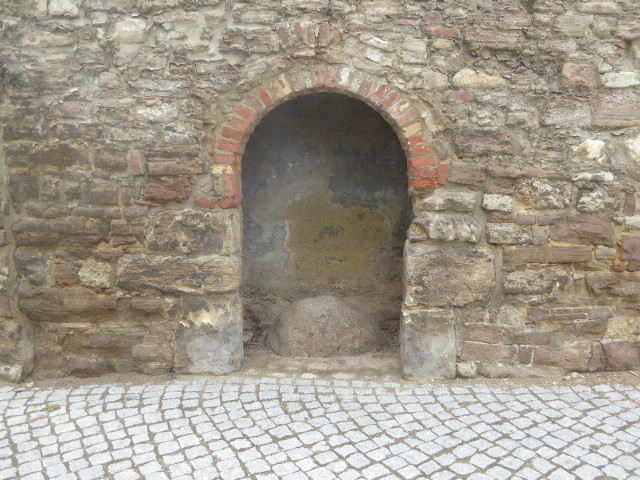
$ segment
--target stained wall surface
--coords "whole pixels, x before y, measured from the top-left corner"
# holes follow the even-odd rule
[[[405,153],[413,218],[405,246],[401,354],[406,376],[536,375],[557,372],[637,368],[640,364],[640,6],[636,0],[581,1],[567,0],[363,1],[293,0],[7,0],[0,3],[0,71],[2,108],[0,119],[0,358],[2,377],[17,381],[25,376],[96,375],[109,371],[225,373],[239,367],[242,357],[242,152],[266,113],[296,96],[315,91],[348,92],[378,111],[393,128]]]
[[[286,103],[267,115],[252,134],[243,157],[243,212],[244,228],[243,295],[248,320],[264,330],[277,320],[283,308],[294,301],[313,296],[330,295],[341,297],[369,312],[391,332],[397,330],[402,300],[403,247],[411,217],[411,207],[408,196],[406,159],[396,134],[380,115],[361,101],[344,95],[321,93],[306,95]]]

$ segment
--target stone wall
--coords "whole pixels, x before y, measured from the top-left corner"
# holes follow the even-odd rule
[[[0,4],[1,113],[0,358],[2,376],[15,381],[28,375],[93,375],[109,371],[226,372],[238,367],[242,358],[240,281],[242,220],[241,155],[252,130],[269,110],[300,94],[316,91],[340,92],[359,98],[381,113],[396,132],[407,156],[414,217],[405,248],[405,287],[401,356],[405,376],[497,375],[542,374],[554,369],[581,371],[636,368],[640,365],[640,212],[640,7],[636,1],[511,0],[411,1],[268,0],[257,2],[209,0],[7,0]]]

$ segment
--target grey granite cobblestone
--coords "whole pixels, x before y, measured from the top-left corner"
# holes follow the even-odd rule
[[[623,385],[498,387],[442,387],[357,381],[235,377],[197,381],[175,381],[160,385],[106,385],[56,389],[0,387],[0,479],[134,480],[139,479],[350,479],[572,479],[640,479],[640,388]]]

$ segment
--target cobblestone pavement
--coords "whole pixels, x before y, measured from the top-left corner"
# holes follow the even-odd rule
[[[155,479],[355,479],[538,479],[640,478],[640,388],[629,386],[518,386],[510,388],[479,386],[426,387],[418,384],[290,378],[231,377],[141,385],[96,385],[60,389],[0,387],[0,479]]]

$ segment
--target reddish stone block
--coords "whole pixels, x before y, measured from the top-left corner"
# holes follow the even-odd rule
[[[462,330],[462,337],[465,341],[486,343],[487,344],[499,344],[504,343],[505,336],[504,331],[502,328],[495,325],[484,324],[464,323]]]
[[[510,345],[496,344],[492,344],[469,341],[463,341],[460,357],[462,361],[476,361],[484,363],[514,363],[517,355],[517,347]]]
[[[450,91],[452,92],[447,92],[446,97],[449,102],[456,103],[464,103],[475,100],[472,93],[464,91]]]
[[[408,125],[418,119],[419,119],[418,113],[412,110],[410,111],[405,113],[398,118],[397,117],[397,122],[400,127],[404,127],[404,126]],[[396,118],[395,115],[394,118]]]
[[[640,260],[640,235],[622,235],[622,251],[621,260],[627,260],[636,261]]]
[[[563,81],[565,85],[574,87],[591,88],[595,86],[596,80],[596,71],[594,67],[590,65],[583,65],[567,63],[563,65],[562,71]]]
[[[390,90],[390,87],[386,85],[380,85],[370,96],[369,98],[376,104],[380,104],[380,103],[386,96]]]
[[[566,221],[555,228],[551,233],[550,239],[568,243],[587,245],[602,245],[612,247],[616,245],[616,236],[610,220],[592,215],[573,215],[568,217]],[[638,245],[640,249],[640,237],[638,237],[639,241]]]
[[[0,317],[9,318],[13,316],[12,313],[10,298],[9,296],[0,296]]]
[[[455,39],[460,38],[460,34],[458,29],[454,28],[449,28],[438,25],[427,25],[423,27],[424,33],[429,36],[433,36],[443,38],[451,38]]]
[[[184,201],[190,196],[191,184],[183,180],[177,180],[172,182],[160,180],[152,180],[145,186],[144,193],[144,199],[150,201],[160,203],[164,203],[172,201]]]
[[[591,348],[587,346],[570,349],[555,350],[545,347],[535,347],[533,350],[533,364],[543,366],[558,367],[573,371],[587,371],[589,366],[591,354]]]
[[[241,195],[241,179],[240,175],[225,175],[224,178],[224,188],[223,197],[236,197]]]
[[[549,331],[526,331],[524,332],[514,332],[509,335],[509,343],[520,345],[550,345],[554,333]],[[522,363],[530,363],[528,361]]]
[[[364,97],[368,98],[374,82],[369,80],[362,82],[359,93]]]
[[[449,167],[449,165],[445,164],[439,164],[437,168],[437,183],[441,185],[445,184],[447,180],[447,176]]]
[[[629,341],[613,341],[615,342],[603,343],[602,346],[606,360],[606,364],[609,369],[616,370],[634,370],[640,368],[640,343]]]

